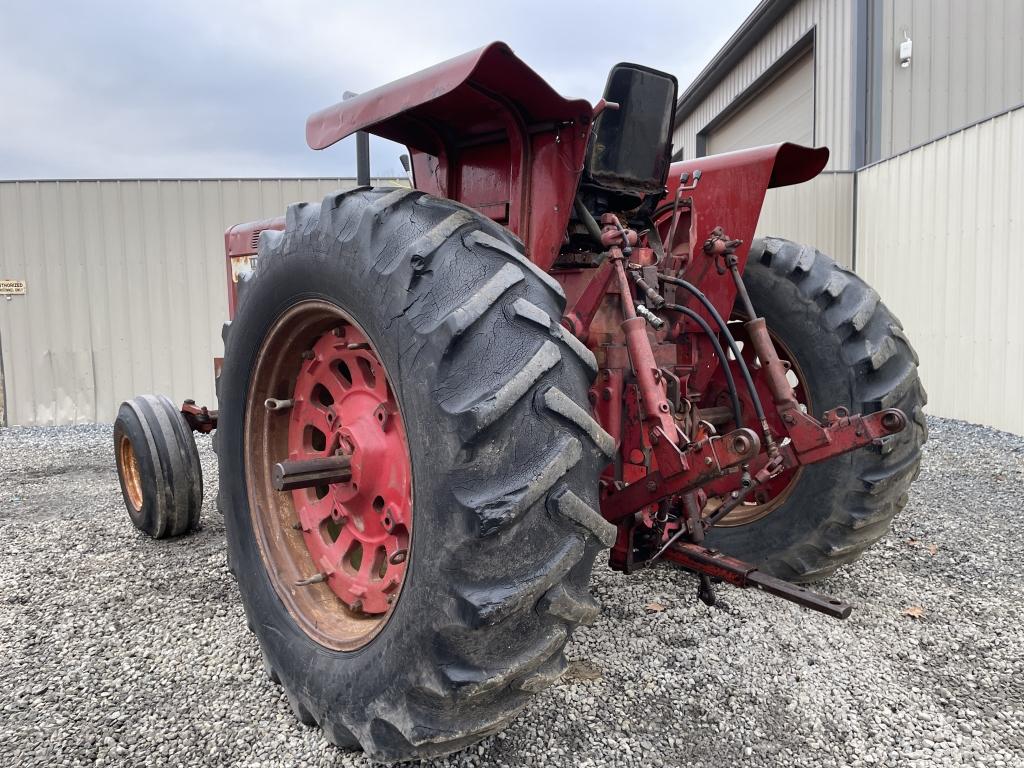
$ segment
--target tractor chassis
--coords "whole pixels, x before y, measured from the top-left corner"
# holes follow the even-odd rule
[[[646,447],[656,460],[658,469],[632,484],[603,478],[601,515],[620,529],[612,555],[612,567],[630,574],[663,558],[695,574],[699,580],[697,597],[710,606],[716,603],[714,583],[723,582],[742,588],[754,588],[835,618],[847,618],[851,605],[769,575],[753,565],[702,545],[705,533],[760,486],[784,470],[824,461],[882,440],[902,430],[908,421],[899,409],[887,409],[868,415],[851,415],[842,406],[826,412],[822,423],[800,408],[786,376],[788,364],[779,358],[762,317],[757,316],[745,291],[735,257],[739,244],[716,228],[703,249],[708,256],[722,259],[734,278],[738,299],[752,318],[744,324],[772,395],[772,404],[785,426],[785,434],[776,434],[762,418],[760,433],[744,426],[720,436],[709,431],[689,440],[676,422],[670,399],[679,401],[679,380],[666,368],[659,367],[648,329],[657,319],[643,303],[633,304],[630,280],[656,309],[667,304],[648,279],[683,285],[683,280],[629,260],[640,237],[609,213],[602,218],[602,243],[608,247],[607,257],[566,313],[564,325],[580,339],[587,340],[601,300],[609,293],[619,294],[622,317],[619,325],[627,366],[604,368],[591,396],[596,411],[604,410],[602,422],[623,450],[624,433],[621,415],[615,413],[628,386],[635,385]],[[677,504],[686,511],[680,526],[652,557],[638,562],[633,556],[633,536],[641,529],[645,515],[653,515],[664,504]],[[704,486],[739,474],[740,486],[719,509],[702,518],[698,494]],[[187,399],[181,407],[182,416],[193,431],[206,434],[216,429],[218,412]],[[277,467],[277,473],[300,475],[306,468]],[[607,347],[607,357],[614,360],[614,347]],[[636,248],[642,259],[647,249]]]
[[[608,497],[602,507],[602,513],[610,522],[618,522],[628,537],[632,537],[635,526],[624,520],[633,516],[638,508],[656,504],[666,498],[727,474],[738,465],[749,459],[749,466],[756,469],[755,482],[763,482],[769,475],[768,463],[757,459],[758,438],[751,430],[741,429],[722,437],[709,437],[682,450],[674,447],[669,451],[661,450],[675,460],[676,471],[668,474],[654,473],[644,482],[632,485]],[[766,574],[754,565],[699,545],[705,528],[688,525],[689,541],[673,541],[658,556],[696,574],[699,579],[697,597],[710,607],[718,603],[713,584],[721,581],[740,588],[754,588],[834,618],[846,619],[853,608],[848,603]],[[786,467],[824,460],[864,445],[881,436],[883,412],[866,417],[832,414],[834,420],[818,428],[825,442],[810,454],[810,462],[788,445],[779,449],[782,460],[776,467]],[[187,399],[181,407],[182,416],[194,432],[209,434],[217,428],[217,412]],[[307,467],[287,467],[275,466],[279,490],[303,487],[312,483],[302,482],[287,486],[287,474],[297,475]],[[652,564],[654,559],[638,563],[631,559],[632,545],[627,541],[624,572],[630,573]],[[656,443],[676,445],[662,439],[655,426]]]
[[[289,207],[285,216],[231,226],[225,234],[228,319],[223,328],[225,356],[212,361],[220,411],[186,399],[180,408],[163,395],[140,395],[121,403],[113,431],[118,477],[131,524],[155,540],[198,531],[203,503],[202,465],[193,433],[215,434],[228,563],[270,679],[281,685],[298,720],[319,726],[333,745],[362,748],[376,762],[447,755],[497,731],[566,669],[562,648],[576,627],[593,623],[601,609],[587,588],[596,554],[610,548],[608,567],[627,574],[665,561],[696,575],[696,598],[714,607],[718,583],[759,590],[831,617],[846,619],[852,606],[799,585],[833,573],[883,536],[907,498],[927,436],[917,358],[898,321],[864,281],[813,247],[755,233],[768,190],[810,181],[828,164],[829,150],[783,143],[672,162],[676,78],[637,64],[615,64],[598,104],[564,98],[499,42],[321,110],[306,121],[307,144],[321,150],[353,134],[374,134],[407,146],[411,187],[361,185]]]
[[[732,275],[738,302],[750,319],[744,325],[786,434],[776,434],[762,415],[760,434],[744,427],[719,436],[703,429],[690,440],[677,423],[680,399],[678,376],[658,364],[648,328],[660,329],[660,321],[650,309],[686,309],[668,304],[652,283],[657,281],[686,287],[711,313],[712,307],[694,286],[649,264],[650,249],[636,248],[636,261],[629,260],[641,236],[610,213],[602,216],[602,244],[608,247],[607,258],[566,314],[566,326],[584,341],[589,338],[600,300],[606,292],[618,292],[621,310],[620,339],[627,353],[628,369],[605,369],[591,400],[598,409],[606,403],[614,412],[630,382],[635,386],[643,446],[625,446],[621,415],[606,412],[602,422],[618,443],[620,453],[638,447],[656,460],[657,470],[630,484],[604,476],[601,515],[619,527],[619,536],[612,553],[612,566],[628,573],[664,558],[699,576],[698,598],[710,605],[716,601],[712,580],[727,582],[740,588],[753,587],[836,618],[847,618],[851,606],[771,576],[747,563],[702,546],[705,532],[742,502],[757,488],[784,470],[823,461],[882,440],[905,429],[907,418],[899,409],[887,409],[868,415],[852,415],[842,406],[824,413],[824,424],[800,408],[786,375],[789,364],[780,360],[764,322],[752,306],[741,277],[736,252],[742,241],[732,239],[717,226],[704,244],[704,253]],[[634,559],[634,534],[667,503],[685,511],[678,530],[666,539],[652,557],[639,562]],[[698,494],[704,485],[740,473],[740,486],[719,509],[702,518]],[[630,277],[642,302],[634,305]]]

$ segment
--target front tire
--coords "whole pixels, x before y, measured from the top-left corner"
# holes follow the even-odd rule
[[[614,529],[597,514],[597,479],[613,445],[587,411],[587,391],[596,369],[593,356],[558,325],[565,301],[559,286],[524,257],[521,245],[503,229],[463,206],[409,189],[363,189],[289,207],[285,232],[262,232],[258,268],[229,330],[221,382],[218,451],[221,483],[219,503],[225,517],[229,550],[250,625],[258,638],[270,678],[281,681],[294,712],[304,724],[319,724],[334,744],[362,747],[373,759],[391,761],[440,755],[462,748],[501,728],[566,667],[562,648],[576,625],[594,620],[599,608],[586,589],[595,555],[613,542]],[[294,588],[282,583],[261,545],[268,517],[252,507],[268,506],[283,517],[275,537],[302,536],[288,524],[289,495],[263,493],[253,485],[253,442],[263,438],[245,410],[262,406],[250,395],[261,383],[261,356],[277,319],[312,305],[336,307],[359,326],[389,380],[404,426],[412,477],[411,543],[401,588],[374,632],[346,643],[344,636],[312,634],[287,590],[318,596],[315,603],[348,621],[364,618],[331,591],[329,581]],[[293,547],[295,573],[314,573],[320,568]],[[314,346],[323,326],[305,338],[297,331],[294,356]],[[299,370],[277,383],[280,398],[291,395]]]
[[[116,467],[125,505],[132,523],[138,529],[155,540],[183,535],[199,528],[203,493],[201,464],[192,432],[179,410],[164,395],[142,395],[123,402],[119,408],[113,431]]]
[[[765,318],[771,333],[788,348],[805,379],[801,383],[812,404],[814,416],[821,419],[825,410],[844,405],[850,413],[873,413],[886,408],[900,408],[908,417],[907,427],[878,446],[869,446],[802,469],[787,491],[786,500],[767,514],[747,524],[712,529],[707,543],[735,557],[757,563],[775,576],[798,582],[812,582],[828,576],[842,565],[851,562],[887,533],[894,517],[907,503],[909,486],[917,476],[927,429],[923,409],[927,398],[917,372],[918,359],[899,322],[864,281],[817,250],[776,237],[753,241],[743,278],[755,310]]]

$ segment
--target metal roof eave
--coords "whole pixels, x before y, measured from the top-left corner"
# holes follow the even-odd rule
[[[794,4],[797,0],[762,0],[735,32],[685,90],[678,100],[675,115],[677,124],[693,111],[749,50],[757,42],[763,37]]]

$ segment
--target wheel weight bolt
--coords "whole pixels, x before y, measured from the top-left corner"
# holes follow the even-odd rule
[[[390,556],[388,560],[390,564],[394,565],[398,565],[404,562],[406,559],[408,551],[407,549],[399,549]]]
[[[294,586],[307,586],[324,582],[328,577],[326,573],[321,572],[310,577],[296,581]]]

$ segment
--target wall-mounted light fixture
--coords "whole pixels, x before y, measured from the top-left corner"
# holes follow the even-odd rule
[[[899,46],[899,52],[900,68],[907,68],[910,66],[912,54],[912,41],[908,35],[906,30],[903,30],[904,39]]]

